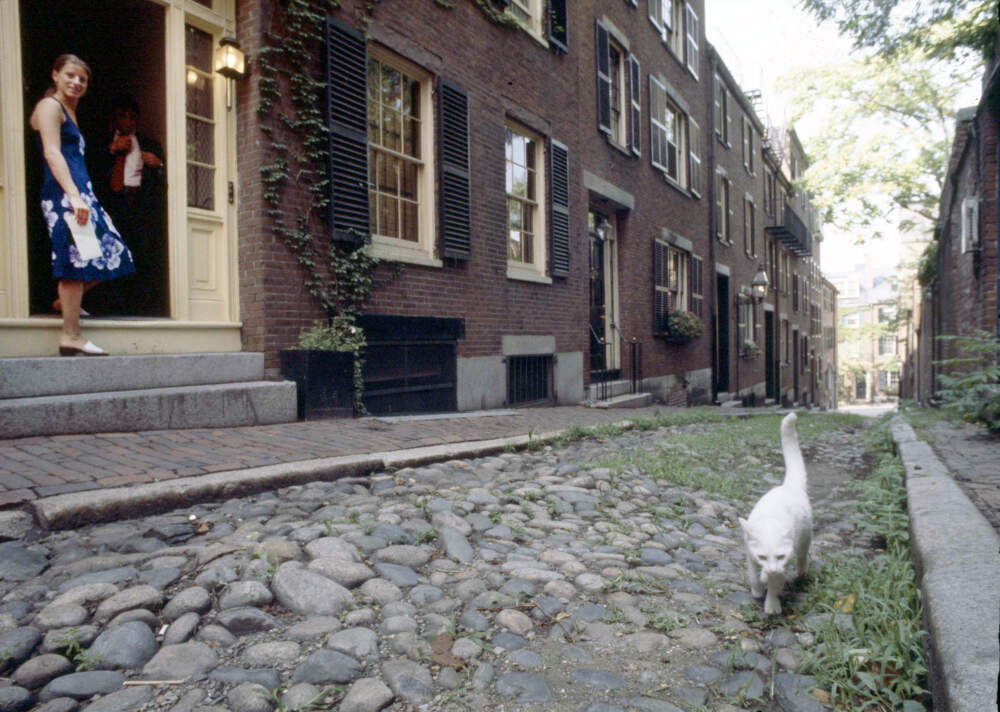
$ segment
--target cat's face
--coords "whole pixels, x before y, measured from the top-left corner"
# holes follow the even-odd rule
[[[763,577],[770,574],[783,573],[793,553],[793,541],[786,536],[778,535],[770,531],[757,531],[748,526],[747,520],[740,519],[748,552],[753,561],[761,567]]]

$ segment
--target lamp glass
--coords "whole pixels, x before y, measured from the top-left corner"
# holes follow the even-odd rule
[[[751,284],[753,296],[758,299],[765,299],[769,283],[769,282],[766,272],[762,266],[753,279]]]
[[[243,78],[246,73],[246,65],[244,53],[235,45],[227,42],[220,45],[216,52],[216,71],[226,77],[233,79]]]

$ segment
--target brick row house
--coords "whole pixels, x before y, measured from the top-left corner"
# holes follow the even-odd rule
[[[954,340],[936,338],[940,336],[972,336],[982,331],[1000,338],[1000,318],[998,256],[1000,233],[998,229],[998,204],[1000,200],[1000,162],[998,158],[1000,115],[1000,43],[997,42],[983,75],[981,99],[977,106],[964,108],[957,112],[954,136],[932,244],[920,269],[923,297],[908,316],[916,336],[916,348],[907,353],[900,384],[901,397],[927,402],[941,386],[937,378],[944,367],[936,362],[963,356]]]
[[[794,132],[772,128],[705,38],[703,0],[522,0],[444,5],[428,0],[371,4],[354,0],[110,0],[88,15],[67,0],[37,3],[0,0],[0,166],[0,357],[52,354],[60,322],[47,313],[53,287],[46,275],[45,233],[34,200],[40,180],[25,117],[45,87],[53,55],[70,50],[92,61],[95,79],[80,111],[84,135],[102,136],[114,92],[127,91],[142,105],[142,128],[165,146],[165,228],[142,237],[157,256],[154,279],[119,288],[157,294],[141,314],[116,285],[98,305],[112,316],[89,325],[106,348],[119,353],[263,351],[271,376],[277,376],[278,352],[292,345],[301,329],[327,316],[311,294],[298,258],[275,233],[268,172],[276,157],[262,80],[269,47],[282,39],[291,9],[312,11],[318,31],[310,71],[329,136],[329,206],[311,210],[316,185],[298,177],[310,168],[300,144],[288,149],[293,174],[281,201],[287,221],[301,215],[308,230],[341,245],[370,234],[369,252],[381,260],[361,321],[366,333],[365,400],[372,412],[468,410],[535,403],[577,403],[634,387],[675,405],[746,400],[828,404],[825,375],[833,357],[823,343],[824,284],[819,267],[820,232],[806,193],[797,187],[807,160]],[[234,37],[251,61],[247,79],[228,79],[213,70],[221,39]],[[137,29],[111,49],[92,33],[49,29],[54,16],[69,17],[74,27],[126,24]],[[291,111],[293,99],[284,76],[271,116]],[[678,339],[676,316],[687,312],[689,325],[702,334]]]

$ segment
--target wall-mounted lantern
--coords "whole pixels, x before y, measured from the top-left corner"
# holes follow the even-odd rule
[[[215,70],[224,77],[235,80],[247,78],[248,74],[247,66],[248,61],[237,40],[231,37],[224,37],[220,40],[216,55]]]

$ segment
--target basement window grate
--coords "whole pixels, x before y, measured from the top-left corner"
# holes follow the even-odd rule
[[[552,355],[535,355],[531,356],[513,356],[507,358],[507,404],[511,406],[520,405],[530,405],[551,402],[553,398],[551,379],[553,359]]]

